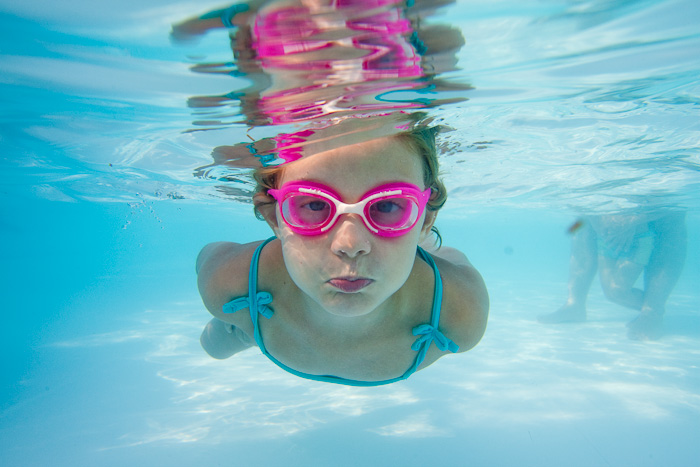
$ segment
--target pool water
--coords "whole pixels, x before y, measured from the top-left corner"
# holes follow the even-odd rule
[[[699,135],[700,61],[699,6],[689,1],[608,1],[458,2],[435,19],[460,26],[466,41],[452,79],[465,79],[474,87],[464,104],[435,111],[459,131],[448,134],[449,151],[442,163],[451,198],[437,221],[446,244],[462,249],[485,278],[491,299],[489,324],[482,342],[468,353],[443,359],[403,382],[375,388],[346,387],[308,381],[286,374],[252,348],[224,362],[209,358],[199,346],[199,333],[209,317],[197,293],[193,261],[202,245],[217,240],[251,241],[269,236],[268,226],[252,217],[250,205],[222,196],[215,183],[193,177],[193,169],[211,162],[210,149],[228,140],[235,128],[187,133],[195,117],[185,103],[190,96],[230,92],[237,78],[195,75],[187,68],[196,60],[231,60],[226,32],[209,34],[198,43],[175,47],[168,39],[170,24],[217,7],[219,3],[78,1],[57,8],[54,3],[38,0],[19,4],[2,1],[0,11],[0,257],[3,263],[0,402],[0,466],[277,465],[691,466],[700,458],[700,272]],[[628,340],[625,325],[636,314],[608,301],[596,283],[591,290],[586,323],[544,326],[535,317],[556,310],[565,301],[571,238],[566,229],[582,214],[647,207],[686,210],[689,244],[684,271],[667,304],[664,338],[651,342]]]

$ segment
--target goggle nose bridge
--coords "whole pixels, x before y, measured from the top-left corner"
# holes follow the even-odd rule
[[[376,193],[353,204],[348,204],[329,196],[324,193],[315,192],[316,195],[322,195],[325,199],[333,200],[333,204],[335,205],[335,213],[326,226],[321,229],[323,233],[333,226],[340,215],[347,214],[356,214],[360,216],[367,227],[374,233],[378,233],[378,229],[375,228],[365,214],[364,210],[368,203],[376,199],[401,194],[402,190],[389,190]],[[312,189],[307,191],[311,193]]]

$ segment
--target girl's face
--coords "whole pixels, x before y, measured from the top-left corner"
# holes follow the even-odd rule
[[[294,233],[280,218],[276,209],[277,219],[270,222],[276,235],[281,240],[285,264],[292,279],[302,292],[329,313],[340,316],[358,316],[365,315],[378,308],[404,284],[411,273],[416,255],[416,248],[423,235],[429,232],[429,225],[425,225],[425,212],[408,234],[396,237],[380,237],[369,231],[357,214],[343,214],[328,232],[313,237]],[[309,181],[323,184],[334,189],[345,203],[356,203],[369,191],[377,186],[393,182],[411,183],[424,190],[421,158],[404,144],[393,137],[386,137],[321,153],[295,162],[284,168],[278,186],[291,181]]]

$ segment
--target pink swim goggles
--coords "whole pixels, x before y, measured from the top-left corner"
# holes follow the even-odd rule
[[[382,185],[369,191],[357,203],[347,204],[342,202],[339,195],[330,188],[318,183],[302,181],[295,181],[284,184],[280,189],[271,189],[267,192],[277,200],[282,218],[292,231],[304,235],[318,235],[329,232],[341,214],[358,214],[366,226],[373,234],[384,237],[394,237],[406,234],[413,228],[422,215],[431,193],[430,187],[422,192],[418,186],[406,183],[393,183]]]

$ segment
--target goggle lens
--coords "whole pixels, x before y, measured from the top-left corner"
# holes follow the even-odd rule
[[[331,189],[319,184],[308,182],[290,182],[278,190],[274,188],[268,191],[280,204],[280,212],[284,221],[296,232],[307,235],[317,235],[327,232],[341,214],[356,214],[361,216],[366,226],[374,233],[381,236],[395,236],[404,234],[414,226],[420,217],[430,195],[430,189],[422,191],[414,185],[399,183],[394,183],[381,186],[367,193],[357,204],[344,204]]]
[[[417,221],[419,208],[417,204],[414,200],[402,197],[392,197],[372,201],[366,208],[366,217],[378,228],[391,230],[395,231],[410,228]]]
[[[282,214],[283,218],[293,227],[309,230],[319,228],[333,216],[335,210],[332,204],[328,200],[315,196],[300,194],[292,194],[284,200],[281,206]]]

